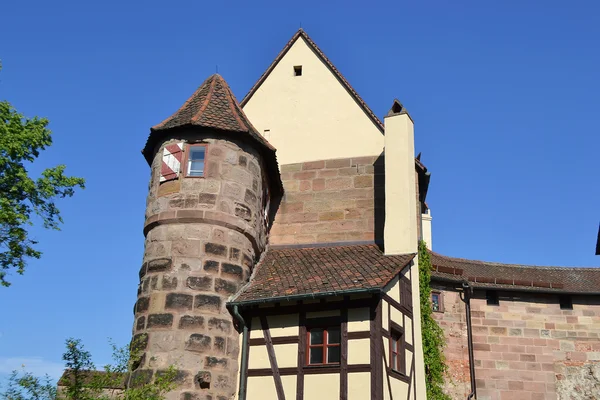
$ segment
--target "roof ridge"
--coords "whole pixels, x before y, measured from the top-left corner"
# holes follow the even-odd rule
[[[335,76],[374,123],[381,132],[385,130],[382,122],[361,97],[358,93],[329,59],[319,47],[308,35],[304,29],[300,28],[286,44],[277,56],[244,97],[240,103],[242,107],[246,104],[270,74],[272,71],[299,38],[302,37],[316,54],[333,73]]]
[[[566,266],[548,266],[525,264],[504,263],[500,262],[477,260],[456,257],[448,256],[428,250],[431,255],[459,262],[465,262],[491,265],[502,266],[513,268],[521,268],[544,269],[554,269],[563,270],[567,269],[586,270],[600,271],[600,267],[588,267]]]
[[[216,84],[215,75],[217,74],[212,74],[205,82],[205,83],[210,79],[212,79],[209,88],[209,90],[205,99],[203,103],[196,113],[191,119],[192,122],[197,122],[203,114],[210,103],[210,101],[214,92],[214,89]],[[196,95],[196,91],[192,96]],[[204,83],[200,86],[201,88],[204,84]]]

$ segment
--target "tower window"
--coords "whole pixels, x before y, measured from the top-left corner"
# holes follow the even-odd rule
[[[491,305],[495,306],[499,305],[499,301],[498,292],[493,290],[488,290],[487,289],[486,294],[487,305]]]
[[[203,144],[188,144],[185,172],[185,177],[204,177],[205,171],[205,161],[206,151],[207,145]]]
[[[302,76],[302,66],[300,65],[298,66],[294,66],[294,76]]]
[[[562,295],[559,297],[560,309],[563,310],[572,310],[573,308],[572,300],[571,296],[566,295]]]

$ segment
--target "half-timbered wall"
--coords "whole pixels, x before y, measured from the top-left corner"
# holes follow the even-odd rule
[[[371,398],[371,362],[372,358],[371,333],[373,313],[377,301],[370,295],[359,297],[338,297],[326,302],[314,300],[298,304],[254,309],[249,311],[252,315],[249,342],[247,400],[269,400],[294,399],[298,400],[325,399],[362,399]],[[341,358],[339,364],[319,366],[306,366],[306,346],[307,334],[306,327],[321,321],[334,321],[339,324],[341,340]]]
[[[410,310],[411,294],[409,277],[406,273],[396,277],[383,297],[370,295],[331,298],[327,301],[313,300],[293,304],[249,309],[245,311],[251,324],[250,329],[247,374],[247,400],[265,400],[370,399],[414,399],[414,371],[412,314]],[[323,322],[327,325],[340,324],[340,364],[317,366],[307,366],[307,327]],[[406,333],[404,337],[406,343],[402,348],[405,352],[406,376],[389,370],[389,334],[391,326],[401,327]]]
[[[413,323],[413,301],[410,276],[412,270],[408,267],[389,284],[381,303],[382,325],[382,331],[383,383],[383,399],[388,400],[408,400],[415,399],[416,377],[414,371],[414,339],[415,335]],[[401,334],[400,343],[398,349],[398,356],[404,365],[404,371],[401,365],[394,367],[390,340],[397,333]]]

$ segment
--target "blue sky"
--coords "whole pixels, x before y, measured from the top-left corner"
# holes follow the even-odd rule
[[[59,374],[64,340],[68,337],[81,338],[100,364],[109,360],[108,336],[125,345],[130,339],[138,274],[143,252],[142,228],[149,169],[140,153],[150,128],[175,111],[217,66],[240,100],[301,24],[380,118],[398,96],[415,120],[416,147],[433,176],[427,201],[432,209],[434,249],[448,255],[495,261],[547,265],[598,266],[600,258],[593,255],[600,216],[600,138],[597,121],[600,104],[599,2],[589,1],[472,1],[386,2],[312,1],[278,2],[121,1],[107,0],[100,2],[64,1],[13,1],[2,5],[0,55],[4,67],[0,75],[0,98],[9,100],[23,114],[49,117],[55,143],[30,170],[35,174],[45,167],[65,162],[69,173],[87,178],[87,189],[60,203],[66,225],[60,233],[33,229],[44,258],[30,262],[25,276],[12,276],[13,287],[0,289],[0,375],[24,364],[33,371]]]

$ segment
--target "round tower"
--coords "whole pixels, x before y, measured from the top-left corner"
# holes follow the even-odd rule
[[[275,157],[275,150],[253,127],[222,77],[216,74],[208,78],[174,115],[152,128],[143,153],[152,170],[144,224],[145,249],[135,310],[134,341],[141,350],[142,356],[135,366],[132,380],[146,380],[173,365],[178,371],[178,387],[166,398],[175,400],[233,399],[238,379],[239,336],[232,317],[225,307],[227,300],[246,283],[266,244],[271,199],[279,198],[283,191]]]

